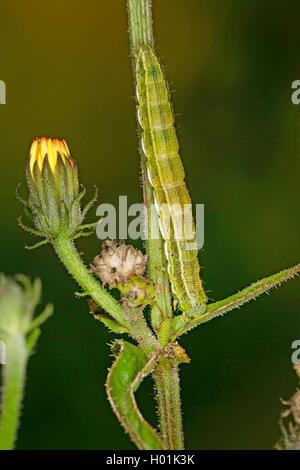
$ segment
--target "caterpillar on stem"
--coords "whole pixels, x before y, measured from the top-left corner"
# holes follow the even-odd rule
[[[162,69],[154,51],[150,45],[145,45],[137,49],[135,56],[136,60],[136,93],[138,104],[138,119],[142,130],[141,145],[146,158],[149,181],[154,189],[155,207],[159,216],[160,230],[165,243],[165,252],[168,263],[168,270],[173,294],[182,311],[190,311],[194,310],[198,313],[204,313],[207,299],[199,274],[200,269],[197,256],[197,244],[191,208],[191,200],[184,179],[184,170],[179,153],[178,142],[174,125],[174,118],[169,96],[168,87]]]

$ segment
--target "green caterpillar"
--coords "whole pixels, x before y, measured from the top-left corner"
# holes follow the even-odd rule
[[[165,242],[165,251],[168,262],[168,268],[173,294],[183,312],[195,309],[198,313],[204,312],[207,299],[199,274],[200,269],[197,256],[197,244],[195,234],[195,228],[191,208],[191,200],[184,179],[184,170],[178,151],[178,143],[174,126],[174,119],[169,97],[168,89],[161,66],[151,46],[145,45],[136,51],[136,92],[138,104],[138,119],[142,129],[141,143],[143,151],[146,157],[149,180],[154,189],[155,203],[160,222],[160,230]]]

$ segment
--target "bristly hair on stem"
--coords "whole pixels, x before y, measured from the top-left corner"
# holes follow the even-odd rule
[[[158,334],[164,337],[164,345],[169,341],[173,341],[182,334],[199,325],[242,305],[283,282],[291,278],[300,271],[300,264],[262,280],[224,300],[207,305],[205,311],[195,308],[191,311],[187,311],[173,318],[171,303],[170,285],[166,269],[166,261],[162,247],[163,243],[162,238],[154,243],[151,240],[151,228],[157,228],[158,220],[156,214],[149,210],[153,200],[153,190],[147,175],[147,163],[145,154],[141,150],[141,163],[142,169],[144,202],[146,209],[148,234],[146,247],[149,258],[149,270],[150,276],[160,287],[160,295],[166,299],[165,303],[158,298],[152,309],[151,322],[154,329]],[[169,361],[161,361],[153,370],[157,399],[161,433],[165,449],[183,449],[183,438],[178,371],[178,364],[173,364],[171,372]],[[128,0],[129,29],[133,68],[135,73],[137,51],[147,45],[154,47],[151,0]],[[166,333],[171,332],[170,336],[161,335],[162,326],[166,327]],[[165,273],[165,279],[160,278],[158,284],[158,274],[160,270]],[[172,394],[172,401],[167,402]]]
[[[151,323],[158,331],[163,322],[173,317],[170,283],[167,270],[167,262],[164,251],[164,242],[159,231],[159,221],[156,212],[151,210],[154,204],[153,190],[147,175],[146,158],[141,149],[141,162],[143,181],[143,191],[147,222],[146,250],[149,257],[148,268],[149,276],[160,288],[151,312]],[[171,366],[166,359],[159,367],[154,369],[153,374],[157,398],[159,422],[164,444],[164,449],[184,449],[180,395],[178,372],[178,364],[175,360]],[[150,0],[128,0],[128,6],[129,28],[133,68],[135,78],[135,53],[138,48],[147,44],[154,47],[152,12],[152,5]],[[166,402],[164,398],[172,389],[174,402],[168,403],[167,413],[165,408]],[[174,439],[174,423],[177,423],[176,431],[178,438]],[[158,240],[153,234],[159,234]]]
[[[179,379],[179,365],[190,361],[189,357],[176,341],[179,336],[197,326],[244,304],[300,272],[300,264],[262,280],[223,300],[207,305],[207,298],[202,302],[198,302],[199,289],[196,282],[192,283],[195,290],[191,293],[186,281],[176,290],[176,276],[175,263],[172,259],[180,260],[180,272],[184,274],[183,250],[171,251],[167,241],[165,253],[164,229],[159,230],[161,219],[158,201],[156,210],[151,210],[157,200],[154,196],[151,180],[162,173],[173,178],[175,173],[168,168],[161,167],[159,172],[157,161],[160,155],[154,152],[152,174],[149,154],[142,147],[154,150],[154,135],[158,128],[153,126],[146,129],[141,124],[139,128],[145,138],[148,129],[148,142],[141,139],[141,156],[142,178],[146,225],[146,256],[141,255],[142,265],[133,271],[129,270],[132,275],[129,279],[118,276],[103,277],[103,273],[116,268],[114,259],[106,259],[105,271],[101,259],[100,265],[87,268],[77,251],[74,240],[82,236],[87,236],[94,232],[97,223],[84,223],[84,217],[97,198],[97,189],[94,198],[82,209],[81,202],[86,190],[79,183],[76,162],[71,158],[66,141],[42,137],[33,141],[26,173],[30,196],[27,202],[17,193],[35,227],[27,227],[20,218],[19,225],[32,234],[45,238],[31,248],[50,243],[69,273],[77,282],[83,291],[76,296],[88,296],[92,314],[115,334],[128,334],[138,342],[137,346],[122,340],[115,341],[112,350],[115,361],[109,372],[106,387],[109,400],[116,415],[139,449],[164,450],[180,450],[184,448]],[[167,115],[162,109],[167,101],[169,126],[159,124],[159,132],[168,132],[171,125],[173,141],[178,148],[167,84],[155,53],[152,20],[152,6],[150,0],[128,0],[129,29],[134,77],[137,87],[137,95],[148,98],[138,104],[148,107],[145,116],[139,114],[139,124],[156,114],[149,111],[154,101],[159,108],[158,117]],[[143,380],[149,373],[153,376],[157,398],[160,435],[141,415],[135,399],[135,393]],[[15,399],[14,410],[20,401],[22,378],[26,362],[21,363],[17,360],[19,356],[14,354],[13,374],[9,373],[10,393],[3,398],[11,395]],[[19,345],[19,351],[30,350],[37,338],[38,326],[49,314],[47,310],[27,325],[26,340],[11,342]],[[147,93],[153,84],[157,85],[161,81],[164,85],[158,94],[165,96],[165,101],[151,100]],[[8,426],[9,436],[4,446],[12,446],[18,414],[14,413],[12,426]],[[175,195],[167,192],[168,182],[160,179],[154,189],[163,189],[171,206]],[[118,289],[122,300],[118,301],[104,286]],[[174,306],[172,293],[184,313],[174,316]],[[150,322],[146,320],[144,309],[147,304],[150,312]],[[191,300],[182,304],[181,299],[187,291]],[[178,152],[176,152],[177,164],[182,168]],[[174,176],[183,179],[183,170]],[[125,249],[121,252],[133,254],[133,250]],[[187,275],[181,277],[182,282],[189,280]],[[143,276],[147,258],[147,273]],[[93,275],[99,275],[102,285]],[[194,256],[194,267],[199,260]],[[178,225],[173,221],[172,230]],[[167,139],[160,139],[166,145]],[[148,80],[142,80],[147,74]],[[28,336],[29,329],[34,328]]]

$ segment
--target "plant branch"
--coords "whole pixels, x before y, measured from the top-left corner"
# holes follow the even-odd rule
[[[130,335],[138,342],[140,347],[148,357],[152,352],[158,352],[161,348],[161,346],[154,335],[148,327],[141,308],[125,308],[126,316],[130,326]]]
[[[178,365],[176,361],[170,360],[163,358],[156,366],[152,374],[154,379],[156,391],[158,407],[158,411],[160,426],[160,431],[164,447],[164,449],[173,450],[179,450],[184,449],[184,443],[182,423],[180,394],[179,375]]]
[[[276,274],[263,279],[257,282],[237,293],[225,299],[208,305],[205,313],[193,318],[189,317],[186,313],[175,317],[172,324],[174,333],[172,339],[173,341],[180,336],[193,328],[213,319],[243,305],[251,300],[255,299],[260,295],[268,292],[271,288],[280,286],[279,285],[283,282],[293,278],[297,274],[300,272],[300,264],[299,264],[291,268],[286,269]]]
[[[121,305],[105,290],[87,270],[76,249],[73,242],[67,234],[62,234],[52,241],[55,251],[68,271],[82,288],[85,294],[90,296],[93,300],[107,312],[119,323],[126,328],[128,328],[128,323]]]
[[[154,45],[153,30],[152,23],[152,9],[150,0],[128,0],[128,6],[129,28],[130,33],[131,47],[133,51],[137,48],[143,45],[147,44]]]

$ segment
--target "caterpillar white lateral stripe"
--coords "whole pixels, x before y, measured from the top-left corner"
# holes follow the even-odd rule
[[[200,269],[197,256],[197,251],[189,248],[196,242],[195,235],[195,228],[192,216],[187,214],[187,222],[182,223],[182,219],[179,215],[184,213],[185,205],[192,205],[184,180],[184,169],[178,151],[178,143],[174,126],[174,119],[169,97],[168,89],[161,66],[151,46],[145,45],[136,51],[136,80],[137,86],[136,93],[138,104],[138,119],[142,129],[141,145],[146,158],[149,180],[154,190],[155,207],[160,220],[160,228],[161,234],[165,241],[165,248],[169,274],[173,293],[180,307],[184,312],[190,310],[197,306],[198,310],[205,310],[207,299],[199,274]]]

